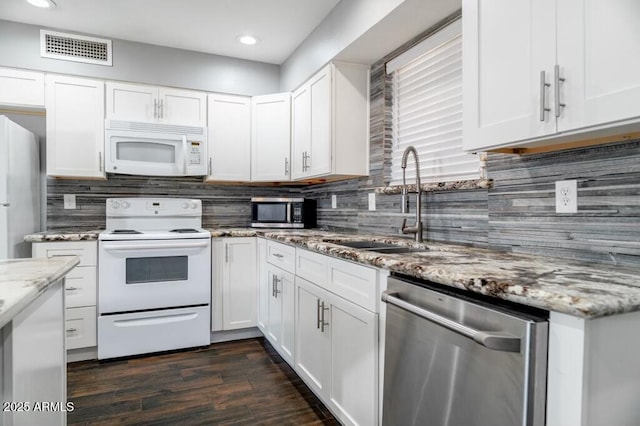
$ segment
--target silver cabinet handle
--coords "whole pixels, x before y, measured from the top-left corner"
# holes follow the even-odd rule
[[[101,172],[103,171],[102,158],[102,152],[98,152],[99,161],[98,166],[99,164],[99,171]]]
[[[274,297],[277,298],[279,293],[282,291],[278,290],[278,283],[282,280],[275,276],[274,274]]]
[[[272,253],[272,256],[277,258],[280,259],[284,257],[284,255],[278,253],[274,253],[273,255]]]
[[[551,109],[546,107],[546,88],[550,86],[550,84],[546,82],[545,76],[545,72],[543,69],[540,73],[540,121],[545,122],[545,112],[549,112]]]
[[[65,291],[74,291],[79,289],[76,287],[67,287],[66,286]]]
[[[77,331],[77,329],[75,328],[72,328],[64,330],[68,333],[72,333]]]
[[[324,333],[325,329],[325,327],[329,325],[329,323],[325,321],[325,311],[329,310],[329,308],[325,306],[324,300],[321,304],[321,332]]]
[[[159,118],[164,118],[164,100],[160,100],[159,114]]]
[[[566,104],[560,102],[560,83],[565,82],[565,78],[560,77],[560,69],[559,65],[555,65],[554,70],[555,92],[555,114],[556,118],[560,117],[561,112],[560,109],[566,107]]]
[[[275,289],[276,285],[276,278],[275,274],[273,275],[272,276],[272,297],[276,297]]]
[[[154,99],[154,111],[153,116],[154,118],[158,118],[158,100],[156,99]]]
[[[212,173],[212,159],[210,156],[209,160],[208,169],[208,173],[211,177]]]
[[[225,262],[228,263],[229,261],[229,245],[227,244],[225,244]]]
[[[285,157],[284,162],[285,160],[284,171],[284,175],[287,176],[288,176],[289,173],[288,158]]]
[[[382,293],[381,300],[384,302],[398,307],[404,310],[473,340],[481,345],[493,350],[509,352],[519,352],[521,345],[521,339],[506,332],[482,331],[474,329],[442,316],[409,303],[397,297],[399,293],[386,290]]]
[[[320,329],[321,319],[320,317],[321,303],[320,299],[317,299],[317,329]]]

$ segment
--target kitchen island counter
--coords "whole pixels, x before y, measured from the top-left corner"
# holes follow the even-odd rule
[[[51,285],[57,282],[79,263],[79,257],[68,257],[0,260],[0,328],[7,324],[19,313],[33,301],[46,291]]]

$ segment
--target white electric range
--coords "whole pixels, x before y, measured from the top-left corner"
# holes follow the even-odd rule
[[[211,234],[201,228],[202,207],[201,200],[164,198],[112,198],[106,200],[106,230],[99,235],[98,298],[98,358],[102,359],[208,345],[210,341],[211,247]]]

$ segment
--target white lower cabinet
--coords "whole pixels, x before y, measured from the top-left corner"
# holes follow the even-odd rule
[[[370,310],[328,290],[332,281],[330,276],[335,274],[335,264],[331,266],[333,258],[328,261],[326,274],[315,273],[310,276],[328,276],[325,282],[313,283],[299,276],[295,277],[296,298],[295,303],[295,370],[310,388],[323,400],[342,423],[350,425],[378,425],[378,315],[376,309]],[[343,265],[338,265],[338,270],[345,271],[341,266],[346,266],[349,273],[358,276],[368,277],[373,272],[374,276],[369,282],[374,290],[378,288],[377,270],[347,262]],[[308,258],[309,251],[296,250],[297,265],[302,258]]]
[[[270,265],[267,269],[267,276],[269,293],[268,296],[268,314],[267,337],[283,358],[292,366],[294,362],[294,293],[295,289],[294,284],[294,276],[290,273]]]
[[[52,242],[33,243],[32,248],[32,257],[45,257],[78,256],[80,260],[78,266],[71,270],[65,278],[64,287],[65,311],[65,329],[67,356],[69,362],[91,359],[97,356],[96,348],[97,344],[97,312],[96,308],[97,302],[96,294],[97,286],[97,241],[56,241]]]
[[[222,301],[222,330],[233,330],[257,326],[257,304],[258,288],[256,284],[256,244],[254,236],[247,238],[226,238],[222,239],[221,251],[218,255],[222,265],[221,297]]]

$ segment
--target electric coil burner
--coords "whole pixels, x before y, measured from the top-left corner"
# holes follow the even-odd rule
[[[210,341],[211,234],[201,228],[202,205],[200,200],[163,198],[116,198],[106,200],[106,229],[99,237],[99,279],[98,358],[102,359],[208,345]]]

